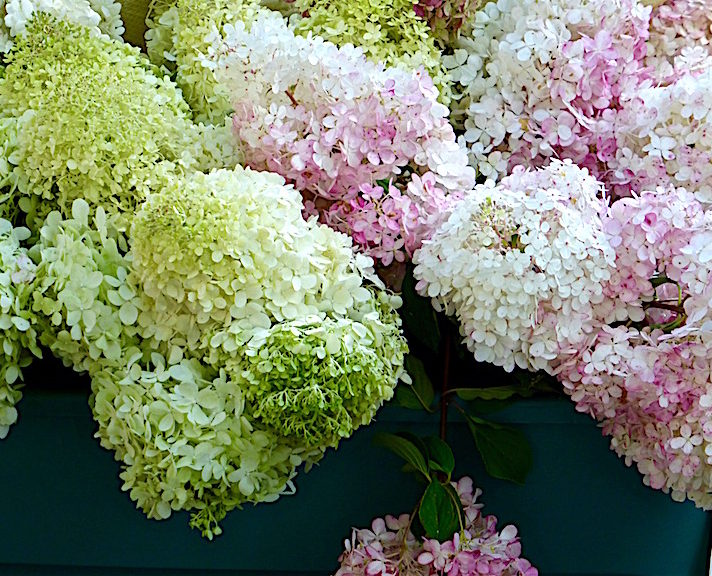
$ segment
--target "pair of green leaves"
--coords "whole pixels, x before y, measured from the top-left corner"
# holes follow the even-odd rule
[[[376,435],[374,442],[390,450],[405,460],[407,466],[428,484],[417,508],[418,518],[427,537],[442,541],[450,539],[457,530],[464,528],[464,516],[462,504],[458,494],[450,482],[455,463],[452,451],[444,441],[437,437],[432,436],[421,438],[409,433],[402,432],[397,434],[387,434],[383,433]]]

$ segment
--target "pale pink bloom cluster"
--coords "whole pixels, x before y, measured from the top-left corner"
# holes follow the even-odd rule
[[[710,67],[712,63],[712,2],[708,0],[668,0],[653,9],[650,25],[650,37],[648,43],[648,51],[645,61],[646,66],[654,73],[656,80],[663,81],[683,74]]]
[[[498,0],[487,4],[476,14],[472,31],[444,62],[457,84],[454,88],[453,120],[462,133],[462,142],[468,146],[471,164],[486,177],[496,178],[506,175],[514,165],[541,166],[552,157],[569,158],[599,174],[599,163],[609,160],[616,150],[612,129],[625,95],[647,81],[650,73],[644,66],[650,11],[636,0],[559,0],[548,2],[532,0]]]
[[[425,71],[410,72],[373,63],[365,58],[360,50],[348,45],[340,48],[320,38],[296,36],[277,13],[263,13],[247,27],[241,22],[225,27],[224,36],[216,41],[213,58],[205,63],[216,68],[217,77],[229,90],[235,112],[232,120],[248,166],[278,173],[303,193],[306,215],[318,214],[322,221],[352,236],[364,251],[385,265],[395,261],[406,261],[447,211],[448,195],[472,188],[476,172],[468,166],[466,153],[457,145],[453,130],[447,119],[448,109],[437,101],[438,91]]]
[[[630,464],[635,463],[649,486],[669,492],[678,500],[689,498],[705,509],[712,506],[712,392],[712,217],[685,189],[668,188],[643,193],[638,197],[621,199],[614,203],[603,227],[616,251],[616,268],[604,288],[607,298],[597,311],[601,325],[592,333],[588,344],[559,367],[559,377],[580,411],[589,413],[603,423],[604,433],[612,435],[612,448]]]
[[[615,128],[617,151],[608,163],[607,179],[616,195],[622,196],[641,190],[670,185],[683,186],[694,193],[699,201],[709,204],[712,200],[712,66],[701,73],[686,74],[667,85],[651,87],[640,90],[618,117],[618,123]]]
[[[345,551],[340,558],[341,566],[334,576],[480,576],[537,576],[538,572],[527,560],[521,557],[521,546],[515,526],[509,525],[497,532],[497,517],[481,515],[482,504],[476,502],[481,493],[480,489],[474,490],[471,478],[464,477],[457,482],[453,482],[463,504],[465,526],[449,540],[444,542],[426,538],[418,541],[410,530],[410,516],[406,513],[397,518],[389,515],[384,519],[378,518],[373,521],[370,529],[355,529],[351,539],[345,541]]]

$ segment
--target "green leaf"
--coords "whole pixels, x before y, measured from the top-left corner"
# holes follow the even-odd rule
[[[400,383],[396,391],[396,402],[402,406],[411,409],[423,409],[430,410],[434,397],[434,388],[425,370],[423,363],[417,358],[411,355],[407,355],[405,362],[406,369],[412,380],[412,384]]]
[[[449,445],[438,437],[434,436],[430,436],[423,439],[428,451],[430,468],[447,474],[449,480],[454,468],[455,462],[453,453]]]
[[[417,341],[433,352],[438,353],[440,346],[441,336],[435,311],[432,306],[429,299],[419,296],[415,289],[415,282],[412,271],[410,266],[403,281],[402,292],[403,305],[400,312],[402,317],[405,330]]]
[[[518,429],[487,421],[468,415],[468,425],[473,436],[477,449],[481,456],[487,471],[493,477],[523,484],[527,475],[533,465],[533,458],[530,445],[522,432]]]
[[[457,506],[447,491],[439,481],[434,480],[428,486],[421,502],[418,515],[428,537],[442,541],[450,539],[460,526]]]
[[[410,440],[398,435],[386,433],[377,433],[373,440],[374,444],[381,446],[388,449],[405,460],[409,464],[428,479],[430,478],[426,458],[421,448],[415,443]]]

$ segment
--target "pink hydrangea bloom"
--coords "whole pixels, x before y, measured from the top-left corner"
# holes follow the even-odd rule
[[[611,447],[630,464],[635,463],[644,477],[644,482],[654,488],[670,491],[675,499],[691,498],[701,507],[712,508],[711,482],[712,472],[712,218],[687,190],[670,187],[615,201],[604,221],[604,228],[616,253],[616,269],[603,289],[607,297],[596,309],[600,325],[592,334],[587,345],[563,362],[559,369],[559,378],[579,410],[590,414],[603,423],[603,432],[612,436]]]
[[[317,215],[326,223],[352,236],[364,251],[385,265],[407,260],[442,217],[449,197],[474,186],[475,171],[467,165],[466,153],[457,145],[446,107],[437,102],[437,90],[428,74],[384,67],[367,60],[359,50],[349,45],[339,48],[319,38],[295,36],[278,14],[263,14],[247,28],[242,22],[225,28],[225,36],[216,44],[216,58],[208,63],[217,67],[217,76],[229,89],[234,107],[233,124],[248,166],[278,173],[300,190],[305,200],[305,216]]]
[[[644,65],[650,10],[635,0],[591,0],[555,0],[544,2],[529,0],[499,0],[485,5],[476,15],[470,36],[443,61],[457,84],[454,88],[453,120],[469,150],[472,165],[486,177],[497,178],[509,173],[515,165],[542,166],[552,157],[569,158],[600,176],[601,166],[616,150],[612,128],[626,95],[634,92],[650,78],[650,72]]]
[[[480,489],[473,490],[472,479],[465,477],[453,483],[461,499],[465,510],[466,525],[449,540],[444,542],[426,538],[421,541],[417,540],[410,531],[410,517],[406,513],[398,518],[391,516],[374,520],[370,529],[355,529],[351,539],[345,541],[345,551],[339,559],[341,565],[335,576],[477,576],[481,575],[498,576],[538,576],[538,571],[527,560],[521,557],[521,544],[515,526],[509,525],[497,532],[497,517],[481,515],[482,505],[476,502],[481,493]]]

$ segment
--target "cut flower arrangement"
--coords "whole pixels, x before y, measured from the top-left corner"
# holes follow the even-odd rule
[[[179,510],[191,511],[191,524],[212,540],[229,510],[295,493],[294,477],[372,419],[385,401],[441,415],[441,436],[379,435],[379,443],[401,456],[426,488],[411,514],[374,520],[370,529],[355,530],[340,560],[338,575],[535,575],[512,525],[498,530],[496,518],[481,514],[480,492],[467,477],[454,481],[454,456],[445,439],[448,408],[461,412],[490,475],[523,483],[533,456],[521,431],[485,419],[481,404],[544,393],[568,394],[578,410],[598,419],[615,452],[639,469],[645,484],[712,509],[712,116],[712,8],[706,0],[505,0],[349,1],[153,0],[147,7],[144,51],[125,42],[120,3],[110,0],[0,0],[0,439],[17,420],[24,368],[47,353],[92,379],[90,401],[100,442],[120,463],[123,488],[149,518],[164,519]],[[488,387],[467,381],[472,373],[495,375],[498,385]]]

